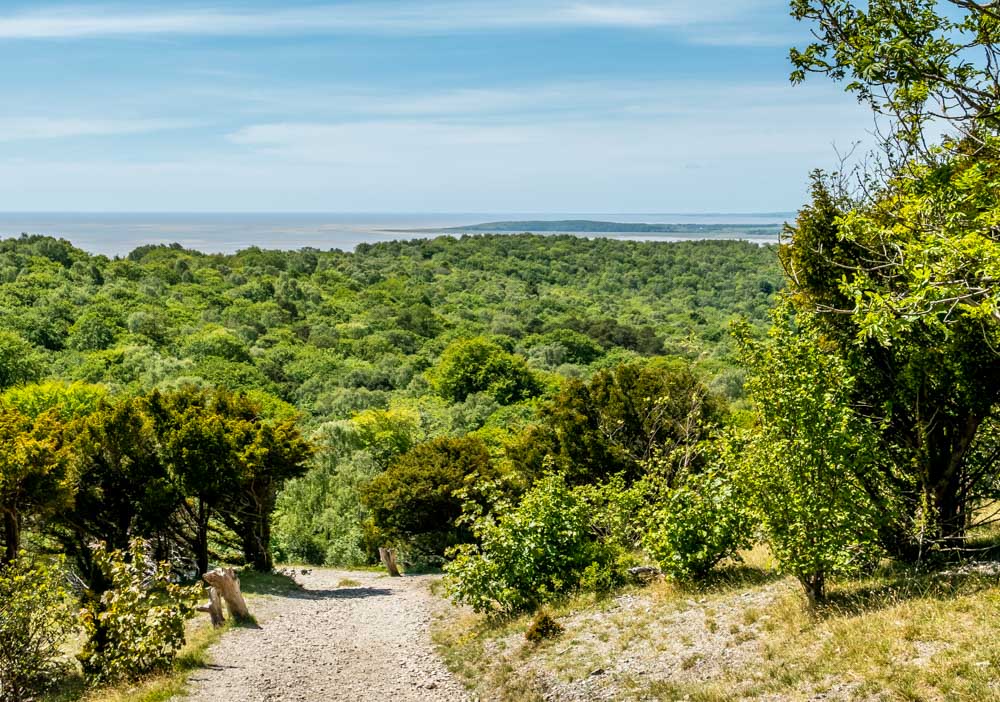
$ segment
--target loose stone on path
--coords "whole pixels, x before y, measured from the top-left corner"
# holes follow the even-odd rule
[[[433,650],[429,632],[433,602],[429,576],[383,577],[379,574],[317,569],[295,578],[304,586],[302,593],[256,600],[251,606],[262,628],[232,629],[210,651],[210,667],[193,672],[188,682],[190,699],[223,699],[228,702],[355,701],[422,701],[465,702],[468,698],[461,684],[451,676]],[[349,587],[336,587],[346,577],[361,584]]]

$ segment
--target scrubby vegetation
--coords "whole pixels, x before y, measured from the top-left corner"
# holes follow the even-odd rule
[[[650,443],[628,441],[627,421],[613,424],[603,448],[623,440],[599,465],[615,465],[639,502],[629,528],[673,583],[596,601],[581,579],[556,616],[565,633],[558,652],[525,648],[511,637],[531,628],[525,618],[495,616],[538,605],[531,600],[512,607],[510,593],[491,591],[472,560],[478,547],[480,569],[494,562],[489,539],[465,549],[451,567],[455,594],[487,616],[440,630],[443,652],[473,687],[514,699],[582,698],[749,699],[822,697],[832,699],[985,699],[995,697],[997,648],[980,614],[996,610],[998,562],[954,563],[996,556],[998,379],[1000,247],[1000,129],[996,75],[998,16],[982,3],[795,0],[792,15],[813,24],[814,44],[791,52],[796,82],[815,72],[841,80],[877,113],[883,140],[875,153],[852,172],[813,175],[812,200],[786,228],[779,251],[787,282],[766,334],[742,322],[734,326],[747,403],[702,414],[702,390],[680,394],[687,411],[667,410],[680,434],[656,431]],[[547,466],[582,468],[580,460],[559,461],[567,432],[563,423],[543,450]],[[773,561],[762,568],[738,564],[753,538]],[[564,396],[559,406],[586,427],[589,415]],[[558,530],[546,540],[562,554],[580,552],[559,541]],[[588,540],[597,547],[608,542],[606,534],[591,529]],[[545,553],[524,538],[522,552]],[[509,512],[495,521],[501,533],[509,520]],[[575,575],[579,564],[555,569]],[[580,481],[599,480],[589,469]]]
[[[45,688],[58,672],[54,642],[75,625],[59,603],[73,595],[83,602],[83,670],[92,683],[126,680],[171,666],[184,640],[189,595],[175,584],[225,560],[270,573],[274,560],[353,565],[375,563],[380,546],[396,548],[405,567],[444,566],[446,592],[478,614],[479,643],[540,607],[599,602],[638,573],[666,575],[665,591],[727,596],[725,582],[751,585],[764,607],[791,600],[774,571],[794,577],[811,611],[786,611],[754,654],[772,662],[743,682],[740,694],[799,693],[841,670],[814,651],[835,652],[872,673],[857,690],[883,683],[892,655],[861,663],[860,645],[837,624],[824,623],[818,644],[802,616],[829,617],[840,602],[860,621],[893,632],[895,625],[872,607],[849,608],[872,592],[909,617],[940,611],[962,619],[967,601],[995,610],[995,570],[961,571],[950,563],[996,548],[986,527],[997,516],[1000,313],[1000,128],[995,73],[998,17],[982,4],[953,1],[955,12],[941,12],[936,2],[795,0],[794,16],[814,22],[816,44],[792,54],[795,81],[814,71],[842,79],[886,121],[888,138],[868,171],[814,176],[812,196],[775,249],[726,240],[664,244],[523,235],[450,238],[359,246],[355,252],[246,250],[231,256],[207,255],[173,246],[144,246],[120,260],[88,255],[67,242],[33,235],[0,242],[0,585],[10,596],[0,628],[38,632],[34,644],[15,637],[0,647],[0,693],[8,698]],[[961,655],[941,681],[913,677],[912,686],[969,696],[986,688]],[[537,653],[561,625],[547,613],[531,631]],[[738,566],[752,545],[774,558],[773,569]],[[969,645],[992,666],[997,652],[978,632]],[[790,663],[784,641],[804,641],[807,662]],[[53,574],[61,558],[76,587],[70,596]],[[37,579],[45,597],[25,598],[25,579]],[[917,634],[956,639],[920,621]],[[652,685],[650,693],[677,696],[685,690]],[[927,133],[941,123],[952,130],[938,140]],[[8,661],[31,659],[34,673]],[[941,572],[961,581],[944,587]]]
[[[581,522],[570,575],[546,564],[525,565],[518,588],[547,577],[544,599],[580,586],[608,589],[621,581],[621,568],[638,543],[609,493],[592,487],[615,481],[620,494],[645,472],[644,463],[655,447],[687,447],[701,430],[681,426],[690,409],[696,427],[715,425],[741,392],[724,326],[737,314],[762,324],[780,281],[775,250],[734,241],[666,245],[527,236],[432,240],[361,247],[354,253],[245,251],[233,256],[208,256],[174,247],[144,247],[122,260],[91,256],[63,241],[29,236],[1,242],[0,331],[0,474],[5,562],[19,564],[22,547],[35,559],[63,553],[83,607],[84,662],[93,682],[126,679],[168,666],[183,640],[183,606],[140,613],[144,601],[169,608],[167,592],[119,587],[115,575],[131,568],[144,585],[163,581],[155,563],[169,561],[172,578],[189,578],[224,560],[268,572],[274,559],[348,565],[375,563],[379,546],[394,546],[409,566],[444,564],[453,548],[480,548],[487,525],[502,504],[513,510],[555,480],[580,508]],[[134,628],[136,654],[113,624],[122,612],[146,623]],[[146,539],[142,552],[128,550],[137,536]],[[125,554],[109,571],[109,553]],[[509,589],[517,608],[528,600]]]

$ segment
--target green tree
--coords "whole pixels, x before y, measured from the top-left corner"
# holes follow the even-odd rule
[[[709,391],[688,365],[680,363],[656,360],[622,364],[596,373],[589,382],[570,379],[554,398],[540,407],[538,415],[539,422],[528,430],[510,450],[512,460],[532,475],[540,474],[547,458],[553,467],[577,485],[623,472],[631,482],[640,477],[647,462],[655,456],[670,456],[672,470],[661,470],[661,478],[670,484],[675,470],[702,462],[697,445],[712,433],[723,418],[723,402]]]
[[[230,494],[223,507],[222,519],[240,538],[245,563],[259,572],[271,572],[273,568],[271,526],[278,493],[287,481],[304,474],[314,449],[302,436],[297,426],[298,417],[269,422],[259,420],[257,405],[242,395],[230,400],[229,417],[242,405],[242,412],[253,412],[235,438],[238,466],[236,491]]]
[[[849,0],[791,0],[792,16],[810,24],[816,40],[803,49],[792,49],[793,81],[803,81],[808,73],[824,74],[836,80],[848,80],[847,88],[879,113],[893,116],[897,135],[915,146],[932,121],[944,119],[961,127],[981,124],[994,130],[1000,127],[1000,114],[997,110],[999,95],[996,67],[1000,37],[1000,13],[994,3],[969,0],[872,0],[862,3]]]
[[[64,427],[53,410],[32,418],[0,402],[0,515],[2,515],[4,551],[0,561],[0,565],[9,565],[14,562],[20,548],[22,530],[27,517],[44,517],[65,507],[73,498],[73,479],[63,436]]]
[[[811,24],[815,41],[804,49],[791,51],[797,82],[813,71],[840,81],[892,125],[871,166],[859,172],[862,187],[855,193],[836,179],[814,178],[813,201],[788,230],[781,255],[800,314],[814,314],[831,344],[827,349],[840,355],[853,372],[855,403],[881,435],[886,462],[882,477],[891,482],[907,508],[886,539],[896,552],[909,557],[919,556],[928,548],[961,548],[978,499],[994,494],[996,469],[977,447],[987,440],[989,419],[1000,404],[1000,287],[1000,248],[996,235],[1000,214],[996,193],[1000,185],[1000,95],[996,72],[1000,18],[994,4],[959,0],[876,0],[862,4],[845,0],[793,0],[793,15]]]
[[[183,497],[172,482],[160,455],[157,438],[144,397],[128,397],[113,403],[107,403],[75,424],[76,439],[73,448],[77,474],[76,493],[72,505],[55,515],[48,528],[67,555],[74,559],[78,570],[92,592],[99,594],[109,586],[100,567],[93,560],[92,544],[99,542],[114,550],[128,549],[129,539],[136,535],[154,536],[167,534],[171,518]]]
[[[361,490],[362,500],[369,509],[375,526],[387,539],[408,547],[414,552],[434,558],[441,558],[447,548],[470,538],[469,531],[455,523],[462,514],[463,503],[477,483],[491,480],[493,470],[489,452],[480,440],[473,438],[449,438],[443,437],[420,444],[396,459],[389,469],[377,476]]]
[[[743,360],[748,369],[747,388],[758,421],[757,427],[730,452],[742,456],[747,495],[762,524],[773,552],[782,568],[799,579],[811,603],[824,600],[828,577],[854,571],[864,564],[877,539],[879,511],[866,488],[874,461],[871,433],[851,407],[854,378],[840,357],[824,350],[821,336],[806,321],[793,319],[785,309],[775,315],[775,325],[767,342],[755,341],[745,326],[736,330]]]
[[[932,169],[914,169],[895,180],[877,205],[867,206],[838,199],[824,181],[815,181],[813,204],[803,210],[780,252],[790,278],[790,290],[801,315],[811,315],[830,341],[826,351],[838,354],[855,375],[854,402],[881,436],[883,450],[888,457],[883,473],[908,506],[903,519],[886,538],[901,555],[916,555],[927,546],[958,548],[973,518],[972,505],[992,488],[995,468],[974,449],[1000,400],[1000,321],[995,315],[997,297],[989,281],[1000,272],[1000,247],[990,241],[990,222],[1000,211],[987,193],[994,186],[976,176],[965,182],[964,170],[1000,173],[995,164],[981,161]],[[874,252],[894,250],[899,260],[883,266]]]
[[[38,379],[41,373],[41,365],[34,349],[29,343],[16,334],[5,331],[0,331],[0,390],[24,383],[30,382]]]
[[[241,425],[240,417],[233,417],[227,410],[231,409],[229,395],[223,391],[200,390],[189,386],[172,393],[153,392],[149,398],[149,410],[157,443],[158,454],[177,493],[183,497],[179,504],[176,534],[193,553],[198,573],[203,574],[209,570],[209,531],[211,522],[227,500],[238,491],[240,467],[237,454],[237,440],[246,438],[247,428]]]
[[[528,367],[523,357],[509,353],[497,343],[484,336],[458,340],[444,350],[438,363],[428,374],[432,386],[438,394],[454,402],[460,402],[473,393],[485,392],[501,404],[508,404],[538,395],[541,390],[540,384]]]
[[[36,417],[48,411],[54,411],[61,420],[67,422],[90,415],[102,408],[108,397],[107,386],[78,383],[69,383],[62,381],[51,381],[10,388],[0,396],[0,400],[30,417]]]

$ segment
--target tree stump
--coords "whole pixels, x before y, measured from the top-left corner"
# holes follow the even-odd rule
[[[393,577],[400,577],[401,575],[396,562],[394,550],[392,549],[379,547],[379,552],[380,558],[382,562],[386,567],[390,576]]]
[[[203,578],[211,587],[215,589],[224,601],[231,617],[240,622],[253,621],[241,592],[239,579],[233,568],[218,569],[204,574]]]
[[[225,619],[223,614],[221,597],[218,590],[214,587],[209,586],[207,594],[209,599],[209,604],[197,607],[198,611],[206,612],[210,614],[212,626],[216,628],[223,626]]]

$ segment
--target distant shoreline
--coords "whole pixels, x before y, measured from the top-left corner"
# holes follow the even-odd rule
[[[388,233],[417,234],[440,233],[549,233],[584,234],[590,233],[619,234],[641,233],[646,234],[705,234],[709,233],[728,234],[739,233],[763,236],[780,233],[781,224],[703,223],[665,223],[613,222],[593,220],[525,220],[521,221],[500,221],[460,226],[379,230]]]
[[[516,234],[533,229],[536,234],[572,234],[577,236],[659,241],[678,239],[740,239],[763,243],[777,243],[780,223],[791,218],[777,214],[697,215],[638,214],[554,213],[455,213],[446,215],[396,214],[231,214],[19,213],[0,213],[0,238],[16,237],[23,233],[47,235],[68,240],[85,251],[110,256],[124,256],[140,246],[177,243],[186,248],[208,253],[231,253],[254,246],[270,250],[293,250],[303,248],[353,250],[360,244],[373,244],[394,240],[484,234]],[[591,231],[581,231],[584,222],[606,222],[588,225]],[[497,224],[507,223],[507,231],[496,231]],[[580,227],[573,231],[562,230],[567,226]]]

